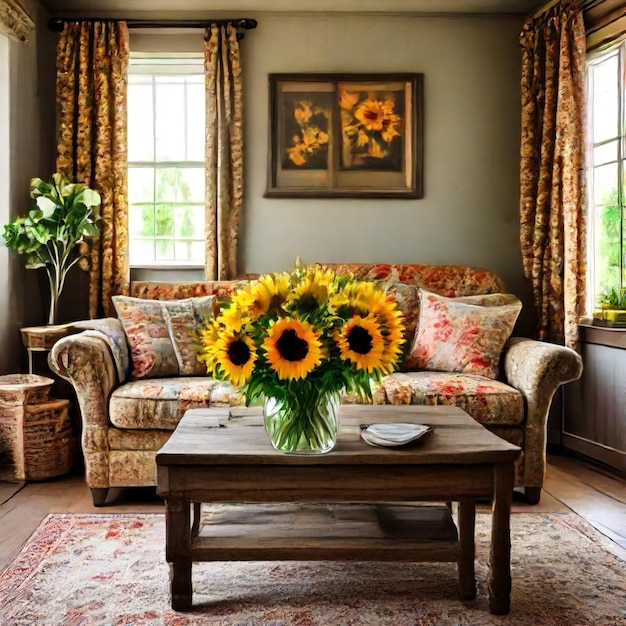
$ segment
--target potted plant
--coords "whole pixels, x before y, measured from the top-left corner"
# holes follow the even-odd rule
[[[622,327],[626,327],[626,289],[623,289],[618,292],[614,288],[601,294],[600,293],[598,304],[593,313],[593,324],[601,326]]]
[[[31,208],[26,217],[18,217],[11,223],[4,226],[3,238],[8,248],[26,256],[26,268],[30,269],[45,268],[49,280],[50,296],[49,324],[55,324],[59,296],[63,290],[67,272],[83,258],[80,249],[80,244],[87,239],[99,236],[98,222],[101,199],[99,194],[83,183],[73,183],[62,173],[56,172],[52,177],[52,182],[45,182],[39,178],[33,178],[30,183]],[[83,269],[87,269],[86,263]]]

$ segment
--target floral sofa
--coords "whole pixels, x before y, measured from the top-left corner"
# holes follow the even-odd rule
[[[131,296],[117,303],[118,317],[77,323],[73,333],[55,343],[49,357],[50,367],[74,386],[82,418],[82,442],[87,484],[91,488],[94,506],[104,506],[109,488],[156,485],[155,454],[172,433],[187,408],[242,404],[241,395],[229,383],[209,378],[195,359],[184,358],[190,343],[179,342],[173,351],[150,350],[127,331],[151,326],[151,336],[165,339],[169,331],[175,345],[189,321],[196,324],[203,307],[213,307],[213,299],[225,298],[241,285],[241,281],[178,283],[138,282],[132,284]],[[359,279],[379,281],[395,297],[405,316],[407,355],[399,370],[385,377],[382,385],[373,390],[374,404],[456,404],[491,431],[522,448],[515,470],[516,486],[524,489],[527,500],[533,504],[539,500],[545,472],[547,415],[557,386],[579,378],[583,370],[580,355],[566,347],[519,337],[508,338],[491,376],[481,370],[446,371],[427,345],[427,355],[409,352],[420,327],[420,302],[426,292],[439,308],[442,301],[477,304],[505,293],[503,281],[491,271],[462,266],[349,264],[327,266],[339,273],[352,273]],[[139,299],[144,311],[138,315],[132,299]],[[447,352],[460,349],[461,340],[456,347],[448,342]],[[156,314],[144,312],[154,306]],[[162,310],[165,320],[156,313]],[[511,302],[505,298],[499,305]]]

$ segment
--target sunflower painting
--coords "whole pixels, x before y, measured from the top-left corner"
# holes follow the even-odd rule
[[[401,171],[402,167],[402,143],[404,127],[404,110],[402,92],[362,91],[354,91],[345,86],[340,86],[338,94],[341,118],[341,164],[343,168],[354,168]]]
[[[285,143],[282,161],[283,168],[288,169],[314,170],[319,169],[328,169],[329,129],[330,112],[332,104],[332,94],[318,93],[284,93],[285,126],[284,133]]]
[[[268,179],[265,197],[359,197],[422,198],[423,191],[423,75],[411,73],[389,74],[269,74],[270,101]]]

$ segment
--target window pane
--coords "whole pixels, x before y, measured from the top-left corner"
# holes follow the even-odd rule
[[[205,253],[205,246],[204,241],[177,241],[175,245],[176,261],[186,261],[200,264],[204,263]]]
[[[156,240],[156,261],[171,261],[175,260],[174,253],[174,243],[170,240]]]
[[[154,240],[143,240],[131,239],[129,243],[130,250],[129,259],[131,265],[139,265],[148,262],[153,261],[155,257],[154,248]]]
[[[150,161],[154,159],[154,146],[153,139],[154,135],[153,124],[153,99],[152,84],[147,85],[129,85],[128,92],[128,161]]]
[[[186,159],[185,140],[185,89],[183,85],[164,84],[166,85],[156,85],[156,161],[182,161]]]
[[[171,205],[158,204],[156,208],[155,213],[155,237],[173,237],[175,233],[174,228],[174,207]]]
[[[205,220],[204,211],[204,206],[180,206],[175,208],[175,231],[177,237],[200,239],[204,239],[204,224]]]
[[[619,95],[618,72],[618,58],[616,54],[601,63],[592,66],[593,88],[593,144],[618,136],[618,107]]]
[[[205,171],[203,167],[197,167],[195,168],[185,168],[180,170],[181,175],[180,184],[183,191],[183,199],[188,202],[199,203],[204,204],[205,200]]]
[[[205,161],[205,88],[203,83],[199,85],[188,85],[187,114],[187,158],[192,161]]]
[[[608,163],[617,161],[618,157],[618,140],[594,148],[593,153],[593,165],[596,166],[602,165]]]
[[[593,194],[595,206],[603,206],[608,204],[617,202],[618,178],[618,167],[616,163],[594,168],[593,173]]]
[[[128,172],[128,197],[129,203],[154,202],[154,168],[150,167],[129,167]]]
[[[131,238],[154,237],[154,206],[151,204],[147,205],[129,205],[129,235]]]

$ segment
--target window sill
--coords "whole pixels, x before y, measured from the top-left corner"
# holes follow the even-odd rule
[[[617,348],[626,349],[626,328],[616,328],[595,326],[586,320],[579,324],[580,338],[581,342]]]

